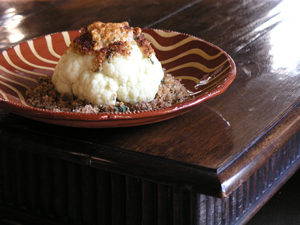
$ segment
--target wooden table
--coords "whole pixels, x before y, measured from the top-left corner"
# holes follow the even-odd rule
[[[66,127],[46,124],[17,116],[4,110],[0,110],[0,213],[40,224],[174,224],[245,224],[300,167],[300,119],[299,114],[300,52],[299,46],[300,34],[297,27],[299,2],[291,0],[184,0],[146,0],[142,1],[110,0],[95,1],[69,0],[19,1],[1,1],[0,49],[3,50],[20,42],[53,32],[78,29],[95,21],[112,22],[128,21],[131,26],[165,29],[190,34],[215,44],[231,55],[237,66],[237,77],[226,92],[206,102],[187,114],[162,122],[143,126],[113,129],[90,129]]]

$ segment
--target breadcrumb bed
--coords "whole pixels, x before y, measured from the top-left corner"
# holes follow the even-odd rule
[[[119,101],[116,102],[116,105],[93,105],[85,100],[80,99],[74,95],[62,94],[56,91],[51,81],[51,77],[43,78],[38,78],[38,85],[34,88],[26,92],[26,97],[28,102],[32,104],[34,107],[41,108],[58,112],[68,112],[89,113],[112,112],[116,113],[119,112],[125,112],[148,111],[166,108],[179,103],[186,101],[189,97],[187,90],[181,82],[169,74],[165,74],[164,78],[159,85],[159,89],[153,101],[148,102],[144,101],[133,105]]]

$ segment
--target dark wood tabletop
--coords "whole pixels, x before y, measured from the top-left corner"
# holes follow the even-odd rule
[[[26,167],[26,160],[20,166],[14,158],[18,156],[18,151],[56,158],[125,176],[165,185],[197,193],[216,200],[215,207],[219,198],[224,207],[228,204],[230,215],[219,212],[222,224],[244,223],[249,220],[266,201],[296,172],[300,165],[299,134],[300,124],[300,87],[300,33],[296,23],[300,18],[298,1],[286,0],[184,0],[148,0],[140,1],[115,0],[87,1],[77,0],[29,0],[25,1],[0,1],[0,51],[33,38],[60,31],[77,30],[96,21],[109,22],[117,22],[128,21],[132,27],[165,29],[188,34],[205,40],[221,48],[231,56],[237,67],[236,78],[224,93],[205,102],[195,109],[185,114],[163,122],[133,127],[97,129],[67,127],[48,124],[24,118],[0,109],[0,134],[2,170],[7,166],[15,166],[21,170]],[[0,190],[0,203],[20,201],[13,196],[19,191],[13,187],[18,180],[13,180],[13,171],[10,177],[3,172]],[[180,218],[174,217],[173,224],[180,224]],[[13,161],[10,165],[3,163],[8,159]],[[3,187],[5,182],[9,182],[8,187]],[[64,173],[68,170],[63,166]]]

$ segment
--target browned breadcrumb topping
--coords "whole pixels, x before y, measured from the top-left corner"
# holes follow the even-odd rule
[[[116,23],[105,23],[98,21],[97,21],[87,27],[87,32],[89,32],[92,36],[92,41],[94,42],[94,46],[93,50],[98,51],[104,47],[105,47],[112,43],[117,42],[122,42],[126,43],[127,42],[131,42],[133,38],[133,33],[131,28],[130,27],[128,22]]]
[[[145,57],[149,57],[153,54],[155,54],[150,42],[146,39],[142,32],[141,28],[137,27],[136,28],[130,27],[128,22],[116,23],[104,23],[97,21],[87,27],[81,28],[79,36],[75,38],[68,48],[68,51],[72,51],[76,52],[80,54],[86,54],[95,55],[95,62],[94,60],[95,71],[101,71],[103,64],[106,60],[110,61],[113,56],[119,54],[125,56],[129,56],[131,52],[132,48],[132,44],[137,44],[141,49]]]
[[[54,86],[51,81],[51,77],[43,78],[38,79],[38,85],[34,88],[26,92],[26,97],[27,101],[35,107],[60,112],[64,111],[67,112],[90,113],[113,112],[115,113],[120,112],[127,112],[148,111],[161,109],[166,108],[185,101],[190,98],[186,88],[179,81],[169,74],[165,74],[165,75],[159,86],[159,90],[153,100],[149,102],[144,101],[133,105],[119,101],[116,102],[116,105],[93,105],[89,102],[85,100],[80,99],[74,95],[62,94],[56,91]]]

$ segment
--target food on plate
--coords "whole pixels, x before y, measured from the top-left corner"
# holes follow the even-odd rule
[[[161,64],[157,58],[151,44],[144,36],[141,29],[130,27],[127,22],[117,23],[111,23],[93,22],[95,23],[81,29],[79,35],[72,42],[60,59],[51,78],[40,78],[38,86],[27,92],[27,100],[36,107],[59,111],[84,112],[120,112],[161,109],[185,101],[189,96],[185,87],[177,80],[169,74],[165,74]]]

